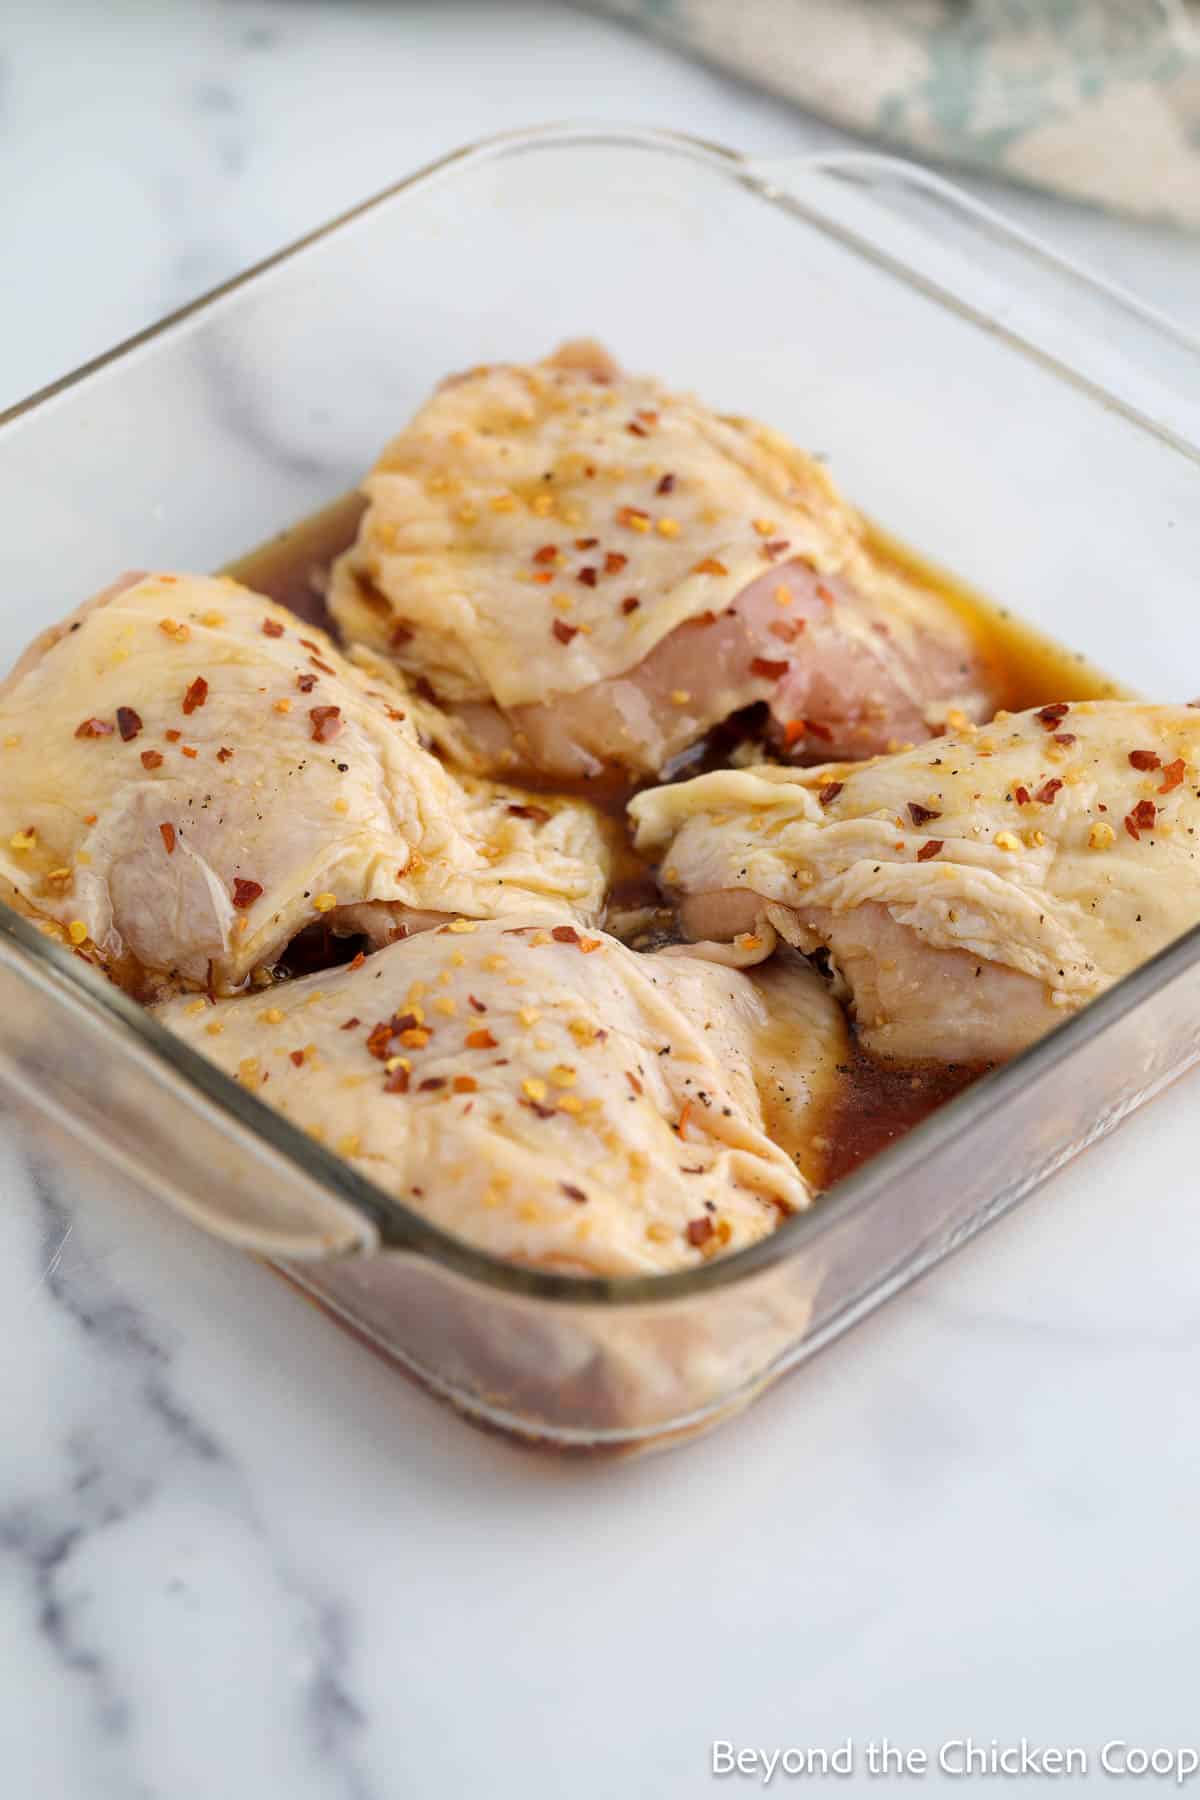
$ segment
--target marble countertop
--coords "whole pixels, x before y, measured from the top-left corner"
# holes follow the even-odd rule
[[[1200,1211],[1194,1202],[1195,1077],[1184,1080],[941,1270],[791,1378],[744,1418],[676,1456],[595,1467],[519,1453],[462,1425],[343,1335],[262,1268],[198,1234],[0,1100],[0,1284],[9,1350],[0,1363],[0,1720],[5,1796],[131,1800],[391,1800],[391,1796],[689,1796],[709,1789],[712,1745],[854,1747],[857,1772],[840,1789],[865,1792],[868,1741],[936,1752],[949,1739],[1085,1747],[1091,1762],[1110,1739],[1152,1749],[1200,1743],[1195,1708],[1200,1351]],[[5,171],[0,406],[443,149],[502,127],[571,115],[666,123],[769,154],[847,143],[846,137],[586,15],[531,6],[428,5],[12,0],[0,40],[0,145]],[[1063,248],[1182,318],[1200,311],[1198,245],[1006,189],[988,196]],[[1029,1773],[1005,1780],[1006,1793],[1041,1785]]]

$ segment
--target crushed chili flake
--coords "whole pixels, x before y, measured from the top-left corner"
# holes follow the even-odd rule
[[[628,505],[623,505],[617,509],[616,518],[619,524],[644,532],[649,529],[650,516],[645,510]]]
[[[596,537],[581,537],[574,540],[574,545],[577,550],[583,551],[595,547],[599,541]]]
[[[692,572],[696,574],[702,574],[718,576],[725,576],[729,573],[727,567],[718,558],[707,556],[694,565]]]
[[[182,735],[181,731],[172,728],[165,731],[164,736],[167,742],[172,743],[177,743],[180,739]]]
[[[409,1089],[409,1071],[402,1067],[395,1070],[388,1078],[384,1085],[384,1091],[388,1093],[407,1093]]]
[[[790,669],[790,663],[785,659],[778,660],[760,657],[754,657],[749,664],[750,673],[768,679],[779,679]]]
[[[334,675],[335,671],[330,665],[314,655],[310,657],[310,661],[313,666],[322,673],[329,675]]]
[[[539,564],[552,564],[558,562],[560,554],[558,548],[552,544],[546,544],[533,553],[532,561]]]
[[[339,1029],[343,1031],[349,1031],[359,1026],[361,1022],[358,1016],[352,1016],[341,1025]]]
[[[248,909],[264,892],[263,886],[255,881],[236,877],[233,883],[232,900],[234,907],[240,910]]]
[[[1055,733],[1053,742],[1065,748],[1072,746],[1077,742],[1077,738],[1075,734],[1071,733]]]
[[[485,1014],[488,1010],[486,1004],[480,1001],[477,997],[472,994],[468,994],[468,1002],[472,1009],[478,1014]]]
[[[196,759],[198,756],[198,751],[195,747],[184,745],[181,748],[181,754],[190,759]]]
[[[393,1022],[389,1020],[380,1022],[373,1027],[367,1038],[366,1047],[371,1055],[381,1061],[388,1058],[392,1038],[395,1034]],[[349,1024],[342,1029],[350,1029]]]
[[[613,574],[621,571],[627,565],[628,559],[624,554],[610,551],[606,553],[604,561],[604,573]]]
[[[560,1189],[566,1197],[577,1204],[587,1204],[587,1194],[576,1185],[568,1182],[560,1182]]]
[[[578,944],[580,940],[578,931],[572,925],[563,925],[552,928],[551,937],[557,942],[564,943]]]
[[[182,702],[182,709],[185,715],[189,715],[205,704],[209,692],[207,680],[201,676],[197,676],[191,683],[187,689]]]
[[[806,620],[802,619],[777,620],[772,623],[769,628],[770,633],[778,639],[786,643],[794,642],[806,629]]]
[[[1057,794],[1064,785],[1062,779],[1053,778],[1046,781],[1037,791],[1034,797],[1037,802],[1044,805],[1052,804]]]
[[[311,722],[311,736],[314,741],[321,743],[330,742],[338,736],[342,728],[341,712],[339,706],[319,706],[310,709],[309,714]]]
[[[589,565],[578,570],[577,580],[582,584],[593,589],[597,584],[598,574],[596,567]]]
[[[234,755],[234,749],[222,746],[216,753],[218,761],[222,763],[232,759]]]
[[[538,805],[528,804],[510,804],[507,808],[508,813],[513,816],[530,820],[536,823],[546,823],[552,816],[551,811]]]
[[[173,854],[176,846],[176,833],[174,825],[168,822],[160,824],[159,829],[167,855]]]
[[[161,766],[164,760],[162,754],[153,750],[148,750],[141,753],[140,758],[143,767],[149,771],[156,769]]]
[[[115,729],[114,724],[102,719],[94,717],[83,720],[76,728],[74,736],[79,739],[96,738],[105,737],[113,734]]]
[[[687,1122],[691,1112],[692,1104],[690,1098],[683,1103],[676,1128],[678,1134],[682,1139],[685,1135]]]
[[[1124,819],[1124,825],[1127,832],[1134,840],[1138,840],[1142,831],[1149,831],[1155,826],[1157,811],[1155,803],[1150,800],[1141,800]]]
[[[621,610],[626,615],[630,614],[639,608],[640,604],[640,599],[636,596],[627,596],[622,602]]]
[[[818,798],[821,805],[826,806],[832,803],[843,790],[844,784],[839,781],[829,781],[819,791]]]
[[[564,619],[557,619],[553,622],[552,630],[554,636],[561,644],[568,645],[578,633],[578,627],[568,624]]]
[[[446,1086],[446,1078],[433,1076],[423,1079],[418,1085],[418,1091],[438,1091]]]
[[[941,816],[940,812],[915,802],[909,802],[907,808],[913,825],[919,827]]]
[[[478,1084],[474,1077],[467,1075],[459,1075],[453,1079],[453,1091],[457,1093],[469,1093],[477,1091]]]
[[[1186,767],[1185,761],[1181,756],[1163,767],[1162,773],[1164,778],[1158,789],[1159,794],[1166,793],[1181,785],[1185,777]]]
[[[642,1083],[636,1075],[627,1070],[624,1073],[629,1084],[635,1095],[641,1096],[644,1091]]]
[[[656,494],[665,495],[671,493],[675,486],[676,478],[673,473],[668,472],[662,476],[656,487]]]
[[[1014,789],[1014,799],[1017,805],[1022,806],[1029,804],[1031,800],[1031,796],[1029,791],[1024,785],[1018,784]]]
[[[1061,721],[1070,711],[1069,703],[1054,703],[1040,709],[1035,716],[1047,731],[1053,732]]]
[[[281,623],[267,618],[262,624],[262,633],[271,638],[280,638],[284,633],[284,627]]]
[[[639,437],[646,437],[648,434],[646,427],[635,419],[627,422],[626,429],[628,432]]]
[[[802,719],[794,719],[787,722],[784,727],[784,749],[791,749],[795,744],[806,736],[807,730],[807,722]]]
[[[1161,759],[1158,754],[1150,750],[1136,750],[1129,753],[1128,758],[1129,763],[1134,769],[1145,772],[1155,770],[1161,767]]]
[[[689,1245],[698,1248],[704,1246],[713,1235],[715,1228],[711,1219],[707,1216],[702,1216],[689,1222],[686,1227],[686,1235]]]
[[[305,1060],[305,1052],[302,1048],[289,1053],[289,1059],[294,1066],[298,1067],[302,1066]]]
[[[116,709],[116,719],[118,730],[123,741],[128,742],[136,738],[144,727],[141,717],[134,709],[122,705]]]
[[[401,648],[414,638],[414,630],[403,621],[396,621],[391,628],[389,639],[392,648]]]
[[[806,724],[807,733],[824,741],[832,741],[833,733],[829,727],[814,721],[808,720]]]
[[[302,673],[297,676],[297,687],[301,693],[310,693],[316,685],[317,677],[310,673]]]
[[[922,862],[937,856],[944,847],[944,840],[928,839],[917,852],[917,861]]]
[[[767,542],[762,545],[761,552],[765,559],[773,562],[789,548],[789,540],[778,539]]]
[[[487,1028],[479,1028],[468,1033],[465,1039],[465,1046],[470,1049],[488,1049],[498,1047],[498,1041]]]

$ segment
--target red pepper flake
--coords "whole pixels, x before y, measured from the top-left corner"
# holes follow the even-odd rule
[[[622,571],[627,564],[628,558],[624,554],[615,552],[607,552],[604,561],[604,574],[613,574]]]
[[[389,637],[391,647],[398,649],[407,644],[414,636],[413,628],[403,621],[396,621],[392,626]]]
[[[596,567],[589,565],[580,569],[577,575],[577,580],[582,584],[590,588],[597,586],[598,574]]]
[[[468,994],[468,1002],[472,1009],[478,1014],[485,1014],[488,1009],[485,1003],[481,1002],[477,997],[472,994]]]
[[[393,1022],[389,1020],[376,1024],[369,1033],[366,1043],[367,1050],[375,1058],[382,1061],[387,1060],[390,1053],[390,1046],[395,1030]],[[350,1029],[349,1024],[342,1029]]]
[[[510,804],[507,808],[507,812],[513,816],[530,820],[537,823],[546,823],[552,816],[549,810],[539,806],[530,804]]]
[[[818,798],[821,805],[826,806],[832,803],[843,790],[844,784],[840,781],[829,781],[819,791]]]
[[[436,1091],[446,1087],[446,1078],[437,1076],[424,1078],[418,1085],[418,1091]]]
[[[580,940],[578,931],[572,925],[561,925],[552,929],[552,938],[556,941],[562,943],[578,944]]]
[[[323,661],[317,656],[313,655],[309,659],[312,665],[323,674],[334,675],[335,671],[330,665]]]
[[[794,642],[806,629],[806,621],[802,619],[794,619],[786,620],[780,619],[771,624],[769,628],[770,633],[778,639],[786,643]]]
[[[224,763],[232,759],[234,755],[234,749],[227,747],[220,747],[217,753],[217,761]]]
[[[1047,731],[1054,732],[1057,726],[1070,710],[1069,703],[1055,703],[1043,707],[1034,715]]]
[[[281,638],[284,633],[284,625],[272,619],[265,619],[262,624],[262,633],[270,638]]]
[[[1185,777],[1186,767],[1185,761],[1181,756],[1163,767],[1163,781],[1160,785],[1158,790],[1160,794],[1166,793],[1181,785]]]
[[[1076,735],[1072,733],[1056,733],[1054,736],[1054,742],[1065,748],[1072,746],[1078,741]]]
[[[173,854],[176,846],[176,831],[173,823],[161,823],[159,829],[167,855]]]
[[[314,674],[302,673],[297,676],[297,687],[299,691],[306,694],[311,692],[315,686],[317,678]]]
[[[1141,800],[1124,820],[1125,829],[1133,839],[1138,840],[1141,831],[1149,831],[1155,826],[1157,811],[1155,803],[1150,800]]]
[[[577,550],[584,551],[595,547],[599,541],[597,537],[582,537],[574,540],[574,545]]]
[[[354,1029],[360,1025],[362,1020],[357,1016],[353,1016],[343,1023],[339,1028],[343,1031],[348,1031]]]
[[[113,735],[115,728],[113,724],[99,718],[93,717],[84,720],[77,727],[74,734],[77,739],[99,738]]]
[[[676,476],[669,472],[662,476],[656,487],[656,494],[665,495],[673,492],[676,482]]]
[[[384,1085],[384,1092],[404,1094],[409,1091],[409,1071],[401,1066],[391,1074]]]
[[[170,743],[177,743],[180,739],[182,735],[181,731],[174,729],[167,729],[164,734],[166,740]]]
[[[598,938],[579,938],[579,947],[582,954],[590,954],[598,950],[602,947],[603,940]]]
[[[635,1095],[641,1096],[644,1091],[643,1085],[640,1080],[633,1072],[626,1070],[624,1075]]]
[[[646,437],[648,434],[646,427],[636,420],[630,420],[626,426],[626,430],[633,435],[640,437]]]
[[[762,545],[762,554],[768,561],[774,561],[789,548],[789,540],[778,539],[768,541]]]
[[[143,727],[143,722],[139,714],[132,708],[121,706],[116,709],[116,719],[118,730],[123,741],[128,742],[134,740],[139,734]]]
[[[576,1204],[587,1204],[587,1195],[582,1189],[572,1183],[560,1182],[560,1189],[566,1197]]]
[[[142,751],[140,758],[143,767],[149,771],[159,768],[164,762],[163,756],[159,752],[152,750]]]
[[[936,857],[944,847],[944,840],[928,839],[917,852],[917,862],[923,862]]]
[[[682,1106],[676,1128],[678,1136],[684,1138],[687,1123],[692,1107],[691,1099],[687,1099]]]
[[[630,595],[626,597],[622,602],[621,607],[622,613],[627,615],[630,614],[639,608],[641,603],[639,597]]]
[[[366,960],[365,953],[360,950],[346,967],[349,973],[363,966]]]
[[[1020,806],[1024,806],[1030,803],[1031,797],[1029,790],[1023,785],[1017,785],[1014,789],[1014,801]]]
[[[478,1084],[474,1077],[467,1075],[459,1075],[454,1078],[452,1086],[455,1093],[472,1093],[477,1091]]]
[[[302,1048],[289,1053],[289,1059],[295,1067],[300,1067],[304,1064],[305,1058],[305,1052]]]
[[[1046,781],[1038,791],[1034,797],[1039,804],[1048,805],[1053,803],[1057,794],[1064,785],[1061,779],[1054,778]]]
[[[833,736],[832,730],[824,725],[809,719],[806,723],[807,732],[811,735],[824,741],[831,741]]]
[[[641,526],[634,526],[635,521],[643,522],[648,525],[650,517],[649,513],[642,509],[628,505],[623,505],[617,509],[616,518],[619,524],[636,528],[645,528]]]
[[[314,741],[324,744],[333,740],[339,735],[342,728],[341,712],[339,706],[319,706],[310,709],[309,715],[311,722],[311,736]]]
[[[768,679],[779,679],[790,669],[790,663],[785,659],[776,660],[762,657],[756,657],[751,660],[749,667],[751,673],[757,676]]]
[[[909,802],[907,808],[913,825],[919,827],[941,816],[940,812],[915,802]]]
[[[1155,770],[1161,767],[1161,758],[1154,752],[1150,750],[1136,750],[1129,753],[1128,758],[1129,763],[1134,769],[1145,772]]]
[[[568,645],[578,633],[578,627],[569,624],[564,620],[560,618],[553,622],[552,630],[555,638],[564,645]]]
[[[467,1034],[465,1044],[468,1049],[488,1049],[498,1047],[498,1042],[488,1028],[479,1028]]]
[[[790,749],[807,734],[807,725],[804,719],[794,719],[787,722],[784,727],[784,743],[785,749]]]
[[[539,564],[553,564],[559,559],[559,552],[556,546],[552,544],[546,544],[533,553],[532,561]]]
[[[240,910],[248,909],[264,892],[262,885],[255,881],[235,877],[233,884],[232,900],[234,907]]]
[[[195,760],[198,756],[198,750],[194,747],[183,745],[181,748],[181,754],[186,757]]]
[[[705,1245],[714,1234],[715,1228],[709,1216],[705,1215],[689,1222],[686,1227],[686,1235],[688,1243],[693,1247],[700,1248]]]
[[[312,640],[302,638],[298,640],[303,647],[315,653],[319,651],[321,646]]]
[[[532,578],[535,583],[542,585],[548,585],[554,581],[554,575],[552,571],[539,571],[534,574]]]
[[[194,679],[187,689],[182,704],[182,709],[185,715],[189,715],[205,704],[209,692],[207,680],[201,676]]]
[[[719,576],[724,576],[728,575],[728,569],[719,559],[710,556],[704,558],[693,567],[692,573]]]

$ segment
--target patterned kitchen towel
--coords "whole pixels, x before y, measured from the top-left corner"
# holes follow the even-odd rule
[[[904,149],[1049,188],[1069,196],[1200,229],[1200,0],[592,0],[594,4],[846,126],[871,133]]]

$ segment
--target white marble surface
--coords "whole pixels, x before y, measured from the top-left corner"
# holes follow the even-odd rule
[[[604,1468],[540,1460],[474,1434],[410,1388],[257,1267],[199,1236],[6,1109],[0,1115],[0,1284],[8,1350],[0,1362],[0,1739],[5,1797],[182,1800],[423,1796],[691,1796],[708,1790],[710,1739],[777,1747],[856,1742],[860,1770],[840,1791],[871,1791],[860,1761],[868,1738],[930,1749],[955,1736],[1068,1745],[1197,1743],[1200,1276],[1192,1079],[1183,1082],[1000,1226],[716,1437],[671,1458]],[[17,397],[376,186],[454,143],[509,125],[574,114],[672,124],[767,153],[845,142],[843,137],[590,18],[529,6],[8,2],[0,32],[0,130],[5,258],[0,297],[0,403]],[[1008,192],[1000,204],[1169,311],[1200,314],[1200,250],[1195,244]]]

